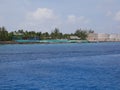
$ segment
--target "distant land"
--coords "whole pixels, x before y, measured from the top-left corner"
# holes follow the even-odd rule
[[[10,32],[7,31],[5,27],[0,27],[0,44],[30,44],[39,43],[39,44],[43,43],[47,44],[52,43],[77,43],[94,42],[119,42],[120,40],[120,34],[109,34],[95,33],[94,30],[88,29],[90,30],[78,29],[73,33],[69,34],[67,33],[63,34],[58,28],[55,28],[51,33],[45,32],[39,32],[31,31],[23,30],[21,29],[16,31]]]

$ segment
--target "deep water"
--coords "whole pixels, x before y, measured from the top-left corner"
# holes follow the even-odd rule
[[[41,44],[19,45],[0,45],[0,90],[120,90],[120,43],[81,43],[77,44],[73,43],[75,44]]]

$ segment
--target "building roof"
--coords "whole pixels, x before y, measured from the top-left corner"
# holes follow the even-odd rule
[[[70,39],[81,39],[77,36],[70,36]]]

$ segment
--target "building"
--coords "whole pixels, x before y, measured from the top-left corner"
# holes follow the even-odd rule
[[[70,36],[70,39],[73,40],[79,40],[81,39],[77,36]]]
[[[120,41],[120,34],[118,34],[117,37],[117,41]]]
[[[22,40],[23,38],[23,34],[22,33],[14,32],[13,35],[12,40]]]
[[[89,34],[88,35],[87,40],[91,42],[96,42],[96,41],[100,42],[111,41],[120,41],[120,34],[106,34],[102,33],[104,34],[100,33],[96,34],[98,33],[91,33]]]
[[[120,34],[110,34],[109,39],[109,41],[120,41]]]
[[[99,33],[98,36],[98,41],[101,41],[99,42],[104,41],[109,41],[109,34],[105,34]]]
[[[96,33],[89,33],[87,39],[88,41],[95,42],[93,41],[98,41],[98,34]]]
[[[109,41],[116,41],[117,35],[115,34],[111,34],[109,37]]]

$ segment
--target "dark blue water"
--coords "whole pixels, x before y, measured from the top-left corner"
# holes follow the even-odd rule
[[[0,45],[0,90],[120,90],[120,43],[86,43],[84,44],[50,44],[46,45],[42,44],[22,45]]]

